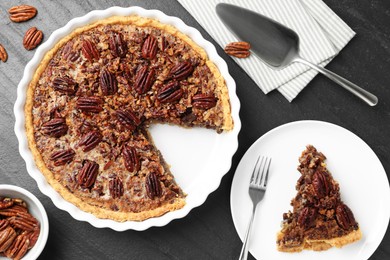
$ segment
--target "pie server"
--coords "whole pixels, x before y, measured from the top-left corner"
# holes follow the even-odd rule
[[[324,68],[310,62],[304,59],[299,56],[299,37],[296,32],[273,20],[260,14],[247,9],[229,4],[221,3],[216,6],[216,12],[225,25],[230,29],[232,33],[236,35],[238,39],[251,43],[251,51],[267,64],[273,68],[277,69],[281,69],[292,63],[297,62],[305,64],[321,73],[361,99],[371,106],[375,106],[378,102],[378,98],[374,95],[340,76]]]

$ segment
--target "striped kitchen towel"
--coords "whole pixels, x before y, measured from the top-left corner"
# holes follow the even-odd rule
[[[200,0],[196,1],[190,0],[178,0],[200,24],[215,40],[222,48],[230,42],[237,41],[235,37],[225,26],[218,17],[215,10],[216,5],[221,2],[237,5],[258,12],[279,22],[296,31],[300,38],[300,55],[304,58],[321,66],[328,64],[338,53],[354,36],[355,32],[347,25],[321,0]],[[313,79],[317,72],[301,64],[295,63],[281,70],[275,70],[269,67],[253,54],[248,58],[243,59],[233,58],[247,73],[256,83],[265,94],[276,89],[291,102],[308,83]]]

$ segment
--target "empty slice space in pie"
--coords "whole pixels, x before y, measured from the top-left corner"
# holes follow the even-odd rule
[[[294,210],[283,214],[282,230],[277,234],[277,250],[285,252],[299,252],[305,249],[319,251],[326,250],[332,247],[340,248],[361,239],[362,235],[358,224],[350,208],[341,200],[339,184],[333,177],[326,167],[325,160],[325,155],[318,151],[312,145],[308,145],[299,158],[298,172],[302,173],[296,184],[297,195],[291,201]]]
[[[168,166],[163,156],[153,143],[149,125],[168,124],[186,128],[207,130],[215,134],[232,130],[233,123],[227,86],[217,67],[209,59],[205,51],[190,38],[170,25],[163,24],[156,20],[133,15],[125,17],[111,17],[77,29],[61,40],[45,55],[29,85],[25,109],[27,136],[36,164],[50,185],[65,199],[81,209],[98,217],[122,221],[133,220],[140,221],[182,208],[185,204],[186,195],[176,181]]]

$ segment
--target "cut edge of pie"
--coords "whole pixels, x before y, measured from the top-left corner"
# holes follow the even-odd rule
[[[28,86],[25,107],[25,122],[26,132],[28,139],[28,144],[36,164],[48,183],[67,201],[73,204],[83,211],[91,213],[98,218],[109,219],[120,222],[129,221],[142,221],[151,218],[160,216],[168,212],[177,210],[183,208],[186,204],[185,198],[186,194],[182,193],[172,201],[152,210],[137,212],[118,212],[103,208],[97,207],[88,203],[71,192],[55,179],[52,172],[47,167],[37,147],[34,136],[34,132],[33,117],[32,113],[34,101],[34,90],[42,74],[50,62],[52,58],[61,47],[76,36],[101,25],[120,24],[132,24],[143,27],[145,26],[154,27],[169,33],[190,45],[202,58],[206,60],[206,64],[216,79],[217,83],[216,93],[218,93],[218,97],[222,104],[223,122],[219,130],[222,132],[228,132],[232,130],[234,125],[232,117],[228,90],[225,81],[220,72],[214,63],[208,59],[207,53],[188,36],[179,31],[174,27],[170,25],[160,23],[158,20],[133,15],[131,16],[113,16],[76,29],[71,33],[56,43],[54,47],[45,54],[34,74]],[[169,170],[169,166],[165,162],[162,156],[160,156],[162,166],[167,169],[167,174],[172,175]],[[152,140],[149,135],[147,137],[151,144],[154,145]]]
[[[283,213],[282,229],[277,234],[277,250],[284,252],[300,252],[304,249],[318,251],[328,250],[332,247],[340,248],[346,245],[358,241],[363,237],[359,225],[356,221],[352,212],[346,204],[341,200],[339,186],[338,182],[333,179],[333,177],[326,167],[325,161],[326,157],[322,153],[317,151],[312,145],[308,145],[299,159],[300,164],[297,170],[302,174],[296,185],[297,194],[292,200],[293,212]]]

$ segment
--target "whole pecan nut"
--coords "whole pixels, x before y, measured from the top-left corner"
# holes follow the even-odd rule
[[[124,162],[126,169],[130,172],[135,172],[139,171],[140,167],[140,160],[137,152],[135,148],[131,146],[127,145],[124,145],[122,151]]]
[[[153,69],[152,69],[148,71],[148,67],[146,64],[139,69],[138,70],[135,77],[134,89],[140,94],[143,94],[150,90],[151,87],[153,83],[155,73]]]
[[[103,104],[103,100],[99,97],[95,96],[89,96],[85,97],[79,97],[77,101],[76,102],[76,107],[80,110],[84,112],[97,113],[103,111],[102,104]]]
[[[29,237],[27,234],[21,233],[23,234],[19,234],[13,241],[13,242],[8,248],[5,252],[5,255],[9,258],[13,259],[14,260],[18,260],[22,258],[26,253],[29,248],[30,240],[29,241]]]
[[[161,197],[162,194],[162,190],[160,182],[157,176],[153,171],[146,176],[145,183],[147,196],[151,199],[153,199],[156,197]]]
[[[30,241],[29,248],[30,249],[35,245],[39,237],[40,232],[40,228],[39,226],[36,228],[31,232],[26,232],[26,233],[29,237]]]
[[[99,166],[96,162],[88,160],[84,160],[83,165],[83,166],[79,172],[77,181],[79,185],[83,188],[91,188],[94,184],[96,180],[97,176],[99,172]]]
[[[127,43],[125,42],[121,33],[112,33],[109,38],[109,45],[111,52],[112,53],[114,57],[120,57],[122,58],[126,56],[128,50]]]
[[[130,130],[134,130],[137,126],[141,124],[141,120],[131,111],[127,110],[117,110],[116,113],[118,120],[123,125]]]
[[[83,146],[83,152],[87,152],[95,148],[101,141],[103,137],[101,133],[99,131],[93,130],[82,136],[81,140],[79,141],[78,146]]]
[[[192,106],[199,109],[204,109],[206,110],[211,108],[215,106],[217,102],[216,97],[215,99],[214,95],[201,94],[197,94],[193,96],[192,101]]]
[[[78,84],[71,78],[67,76],[62,76],[64,77],[57,77],[53,79],[52,84],[53,89],[60,92],[64,94],[71,95],[75,94],[78,88]]]
[[[70,149],[66,149],[68,150],[60,150],[53,153],[51,155],[49,158],[49,160],[53,161],[55,166],[59,166],[64,165],[72,161],[75,155],[75,154],[74,150]]]
[[[158,43],[156,38],[151,35],[149,35],[144,42],[142,48],[142,57],[146,59],[154,59],[157,53],[158,47]]]
[[[185,79],[191,75],[194,69],[191,63],[187,61],[183,61],[173,66],[170,71],[168,77],[169,81],[170,79],[175,80],[181,80]]]
[[[9,208],[9,207],[13,206],[14,202],[11,198],[0,197],[0,210],[3,209]]]
[[[172,81],[160,88],[157,93],[157,100],[161,102],[162,103],[169,103],[180,100],[184,93],[179,84],[177,81]]]
[[[1,231],[8,227],[9,225],[9,221],[6,219],[1,219],[0,222],[0,231]]]
[[[0,215],[6,217],[12,217],[17,215],[21,213],[22,214],[26,212],[27,212],[27,208],[23,207],[24,206],[16,205],[14,203],[14,205],[8,208],[2,209],[0,211]]]
[[[123,194],[124,193],[124,189],[123,184],[119,177],[115,176],[115,177],[109,180],[109,188],[111,197],[115,199],[116,198],[120,198]]]
[[[8,55],[5,49],[1,43],[0,45],[0,59],[2,62],[6,62],[8,58]]]
[[[28,29],[25,34],[23,40],[23,46],[24,46],[26,50],[31,50],[37,47],[42,41],[43,37],[43,33],[35,27],[31,27],[33,28]]]
[[[4,252],[5,251],[10,247],[17,235],[15,231],[12,227],[8,226],[8,227],[1,231],[0,232],[0,253]]]
[[[306,230],[313,226],[315,224],[314,219],[315,221],[317,214],[317,210],[314,208],[306,207],[302,209],[298,217],[298,224]]]
[[[62,55],[64,58],[65,59],[69,61],[74,62],[80,57],[79,53],[74,50],[73,47],[73,42],[71,41],[69,41],[64,47],[62,51]]]
[[[44,123],[41,128],[42,132],[46,135],[58,138],[66,134],[68,130],[68,126],[67,126],[65,118],[59,117],[55,118],[54,118]]]
[[[28,5],[18,5],[20,6],[15,6],[11,7],[8,11],[10,20],[17,23],[27,21],[31,19],[36,16],[37,12],[37,10],[35,7]]]
[[[19,212],[14,216],[9,218],[10,225],[16,229],[20,229],[26,231],[32,231],[36,228],[39,227],[39,223],[37,219],[27,212]]]
[[[82,44],[82,52],[83,54],[89,61],[98,60],[100,55],[98,50],[94,42],[93,42],[89,40],[84,40]]]
[[[107,68],[104,68],[101,73],[100,76],[100,80],[99,78],[100,85],[102,92],[105,96],[115,94],[118,90],[118,83],[115,75],[110,72]]]
[[[327,173],[322,171],[316,171],[313,176],[312,183],[315,193],[319,198],[322,198],[328,195],[330,190],[329,183],[327,179]]]
[[[247,42],[233,42],[228,44],[227,44],[224,50],[228,55],[233,56],[239,58],[245,58],[250,56],[250,51],[249,51],[251,47],[249,43]]]
[[[352,212],[348,206],[342,203],[338,205],[336,209],[336,219],[339,226],[346,230],[347,230],[352,227],[356,227],[357,226],[357,222],[355,220],[354,216]]]
[[[23,207],[26,208],[27,211],[27,203],[23,200],[19,198],[13,198],[14,205],[18,205]]]

